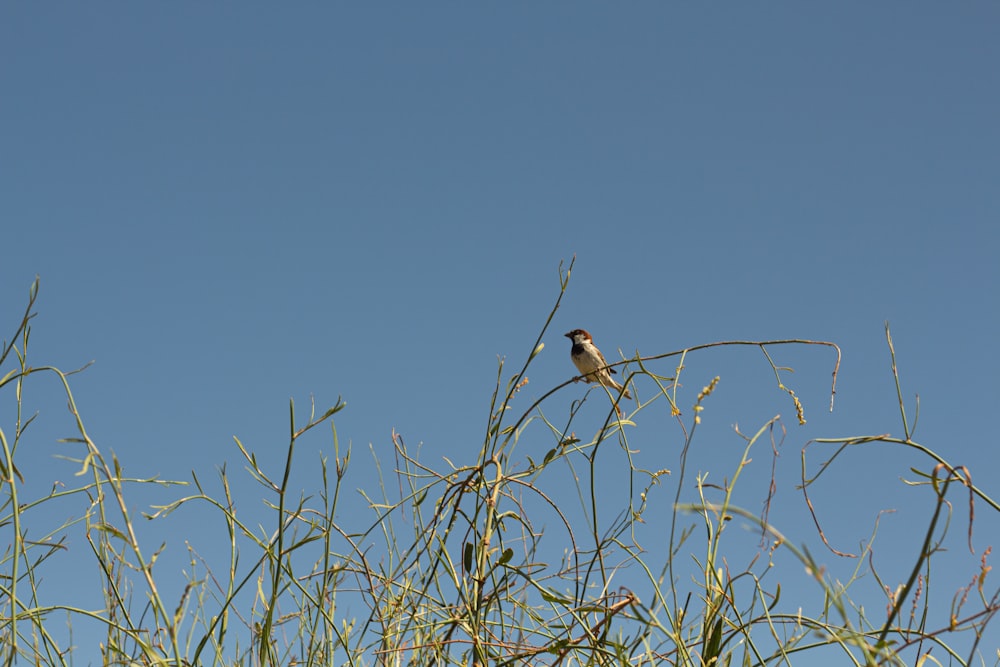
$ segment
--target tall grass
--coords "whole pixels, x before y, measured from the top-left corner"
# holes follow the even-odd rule
[[[850,664],[858,665],[981,664],[997,647],[980,644],[1000,606],[1000,591],[988,585],[988,549],[966,587],[952,592],[950,608],[931,600],[932,568],[949,568],[942,547],[956,511],[966,515],[971,550],[975,508],[1000,509],[963,468],[955,468],[930,448],[913,441],[896,375],[904,438],[877,436],[814,440],[802,449],[801,492],[818,529],[791,536],[769,521],[774,486],[757,514],[737,505],[735,493],[756,451],[765,460],[785,435],[780,418],[766,418],[729,460],[718,460],[714,483],[687,463],[717,383],[688,391],[680,382],[689,355],[718,346],[744,346],[762,352],[797,419],[804,422],[804,407],[771,354],[786,346],[805,346],[830,355],[834,394],[840,351],[833,343],[803,340],[731,341],[616,362],[639,400],[633,406],[600,386],[562,410],[547,414],[548,400],[573,382],[553,387],[525,408],[514,407],[569,282],[572,263],[559,273],[559,296],[521,366],[512,372],[501,362],[476,459],[436,466],[420,460],[399,434],[393,434],[394,461],[373,460],[381,480],[377,493],[363,492],[371,514],[364,520],[344,501],[355,452],[340,445],[333,423],[344,402],[324,410],[291,404],[284,468],[268,471],[238,438],[235,444],[270,511],[269,526],[251,523],[240,513],[225,466],[210,483],[133,478],[89,436],[71,391],[69,372],[29,364],[28,351],[39,282],[32,284],[26,310],[0,357],[0,392],[13,392],[17,409],[0,423],[2,498],[0,528],[7,544],[0,562],[0,653],[5,664],[69,665],[77,652],[110,665],[739,665]],[[844,452],[876,443],[912,449],[928,463],[913,473],[934,504],[917,531],[924,536],[918,549],[887,578],[871,559],[874,536],[854,555],[830,545],[809,494]],[[183,590],[164,589],[157,559],[163,545],[149,546],[138,537],[128,494],[146,485],[186,489],[175,500],[144,515],[159,522],[185,506],[216,515],[227,529],[228,557],[220,563],[201,560],[195,548]],[[47,378],[62,389],[75,427],[67,442],[76,448],[77,486],[29,497],[17,461],[33,417],[22,413],[25,393]],[[43,583],[46,571],[68,548],[62,536],[82,526],[88,549],[74,548],[73,565],[101,578],[104,598],[85,607],[69,604]],[[636,463],[630,438],[651,411],[666,412],[682,445],[676,470],[645,470]],[[320,461],[318,489],[295,489],[290,481],[300,439],[321,426],[330,429],[330,454]],[[29,536],[33,520],[45,506],[75,502],[79,514],[41,538]],[[54,628],[65,620],[101,624],[98,646],[71,647]],[[851,591],[874,580],[885,593],[885,609],[864,608]],[[829,560],[853,559],[854,574],[844,583],[828,574],[828,565],[807,546],[810,541]],[[581,435],[584,408],[604,415],[591,434]],[[759,541],[747,551],[734,527],[750,527]],[[833,452],[813,470],[809,455],[817,446]],[[615,406],[632,408],[628,415],[616,418]],[[656,371],[666,364],[673,369],[670,377]],[[609,459],[626,462],[611,472]]]

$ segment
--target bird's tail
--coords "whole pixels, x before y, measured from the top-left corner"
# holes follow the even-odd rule
[[[622,396],[627,399],[632,399],[631,395],[627,388],[623,390]],[[612,381],[612,385],[613,384],[617,390],[622,391],[623,387],[616,382]]]

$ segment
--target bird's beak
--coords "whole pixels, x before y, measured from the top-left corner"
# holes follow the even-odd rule
[[[572,333],[567,333],[563,335],[568,338],[572,338]]]

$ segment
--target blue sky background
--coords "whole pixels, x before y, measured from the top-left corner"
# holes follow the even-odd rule
[[[72,384],[91,435],[134,475],[205,479],[227,461],[249,512],[263,511],[258,490],[242,474],[235,434],[276,474],[285,459],[288,398],[328,406],[342,395],[349,406],[335,418],[341,442],[354,444],[353,487],[372,487],[369,447],[390,467],[394,428],[431,463],[473,464],[481,442],[500,355],[520,366],[558,293],[558,265],[577,257],[569,288],[522,393],[524,405],[573,374],[565,330],[587,327],[607,355],[655,354],[727,339],[811,338],[835,341],[844,351],[835,413],[826,412],[832,355],[821,349],[772,349],[776,362],[797,369],[789,381],[806,405],[808,424],[800,428],[760,353],[751,348],[707,351],[688,358],[682,405],[687,414],[700,386],[721,375],[692,464],[718,482],[731,473],[742,446],[731,425],[751,432],[780,412],[789,430],[778,465],[778,525],[834,568],[853,569],[822,549],[796,489],[800,449],[809,438],[902,432],[882,327],[891,321],[906,398],[921,395],[917,440],[971,470],[975,482],[997,497],[995,432],[1000,231],[1000,5],[993,3],[768,3],[317,4],[17,3],[4,8],[0,22],[0,248],[0,312],[5,339],[15,327],[36,273],[42,286],[32,338],[33,360],[69,369],[96,362]],[[923,533],[930,493],[901,483],[928,460],[890,446],[874,446],[843,458],[816,501],[826,512],[828,538],[853,551],[884,508],[877,562],[891,585],[902,583]],[[76,469],[58,458],[71,426],[53,382],[38,382],[27,402],[42,415],[18,462],[30,489],[41,492]],[[964,516],[958,503],[952,551],[937,592],[940,605],[969,580],[1000,522],[983,507],[977,515],[975,554],[964,551]],[[643,466],[676,469],[681,442],[663,404],[643,413],[630,433]],[[141,527],[152,543],[169,542],[162,565],[185,562],[183,539],[207,544],[220,529],[192,512]],[[326,430],[305,440],[298,458],[301,489],[314,489],[317,452],[333,454]],[[771,464],[762,450],[745,506],[757,512]],[[77,596],[97,589],[96,572],[64,582],[54,569],[51,584]],[[546,415],[562,415],[585,390],[576,384],[548,400]],[[516,454],[539,458],[552,443],[521,441]],[[599,426],[606,406],[592,399],[581,417]],[[158,497],[137,496],[135,511],[181,494],[168,490]],[[677,479],[666,478],[658,501],[667,513]],[[1000,642],[995,625],[981,648],[991,656]],[[10,433],[12,397],[6,395],[1,427]],[[83,661],[97,650],[77,636]],[[363,517],[366,504],[351,494],[352,507]]]

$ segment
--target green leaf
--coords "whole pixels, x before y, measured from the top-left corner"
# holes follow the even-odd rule
[[[569,601],[565,597],[558,594],[550,590],[542,589],[540,592],[543,599],[548,602],[563,604],[567,604]]]
[[[708,633],[705,638],[703,659],[706,664],[711,664],[714,660],[717,664],[719,656],[722,639],[722,633],[723,619],[719,617]]]
[[[105,523],[100,523],[93,525],[97,530],[108,533],[115,537],[116,537],[125,541],[126,539],[125,535],[115,527]]]
[[[474,552],[474,547],[473,543],[469,542],[465,544],[463,562],[464,568],[467,573],[472,571]]]
[[[780,582],[776,588],[774,599],[767,609],[769,612],[773,610],[777,604],[780,598],[781,590]]]

